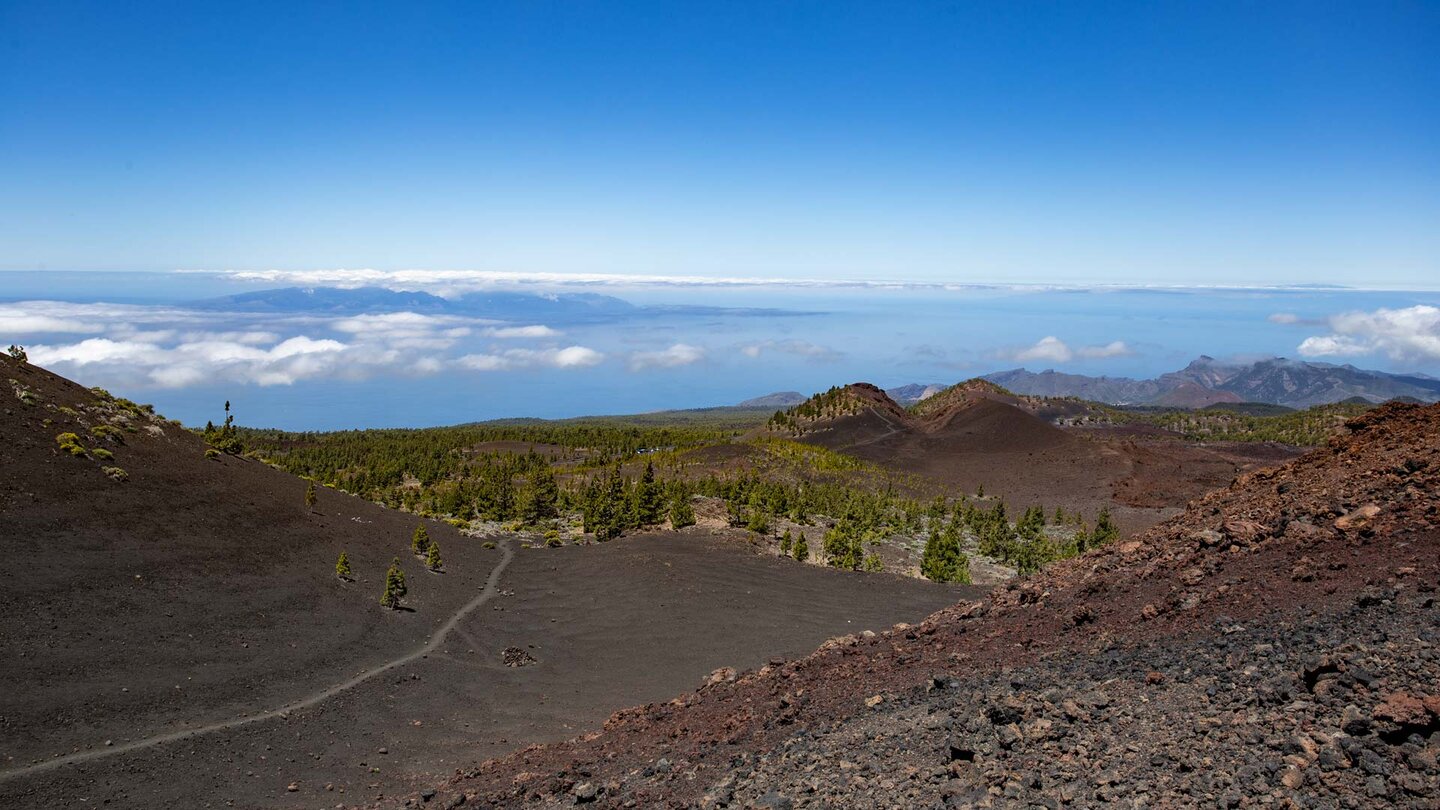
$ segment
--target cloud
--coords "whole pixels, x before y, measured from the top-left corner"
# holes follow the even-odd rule
[[[395,348],[424,349],[436,350],[450,348],[460,338],[470,335],[469,320],[453,316],[426,315],[407,311],[381,314],[367,314],[339,319],[330,325],[337,331],[363,336],[367,341],[384,343]]]
[[[536,349],[510,349],[494,353],[469,354],[459,358],[456,362],[460,367],[475,371],[504,371],[535,367],[549,367],[559,369],[571,369],[591,367],[603,362],[605,355],[588,347],[576,345],[562,348]]]
[[[1084,346],[1073,348],[1055,336],[1046,336],[1030,347],[999,352],[1000,357],[1018,362],[1037,362],[1068,363],[1078,359],[1099,359],[1128,356],[1135,354],[1124,341],[1116,341],[1103,345]]]
[[[1383,354],[1395,360],[1440,360],[1440,308],[1424,305],[1399,309],[1378,309],[1372,312],[1355,311],[1336,315],[1328,319],[1330,334],[1306,338],[1297,349],[1302,356],[1313,357]]]
[[[118,341],[107,338],[92,338],[68,345],[35,345],[29,351],[31,361],[48,368],[67,367],[88,370],[93,368],[104,376],[130,381],[141,375],[151,383],[163,387],[183,387],[203,382],[228,381],[252,383],[264,386],[291,384],[301,379],[337,374],[354,366],[347,357],[349,346],[338,341],[297,336],[280,342],[267,349],[230,340],[202,339],[167,347],[157,343],[140,341]]]
[[[792,339],[780,341],[770,340],[741,346],[739,350],[745,357],[758,358],[767,353],[777,353],[788,354],[808,359],[815,362],[833,362],[842,358],[843,354],[830,348],[805,341]]]
[[[1272,323],[1283,325],[1292,325],[1297,323],[1301,320],[1298,315],[1291,313],[1275,313],[1268,316],[1267,320]]]
[[[640,371],[655,368],[674,368],[688,365],[704,360],[708,353],[703,348],[683,343],[677,343],[663,350],[632,353],[629,360],[630,371]]]
[[[528,325],[526,326],[492,327],[485,330],[484,334],[491,337],[504,339],[521,338],[548,338],[563,335],[560,331],[544,325]]]

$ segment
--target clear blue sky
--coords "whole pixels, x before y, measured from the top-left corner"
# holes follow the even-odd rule
[[[1437,3],[552,3],[88,3],[0,1],[0,269],[406,268],[1026,281],[1427,283],[1440,276],[1440,7]]]

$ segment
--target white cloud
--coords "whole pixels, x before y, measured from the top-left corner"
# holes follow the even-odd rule
[[[202,339],[167,347],[157,343],[92,338],[68,345],[35,345],[29,351],[31,360],[44,367],[96,370],[103,376],[130,381],[141,374],[153,384],[163,387],[179,387],[222,380],[263,385],[287,385],[305,378],[333,375],[345,370],[354,358],[347,358],[348,345],[337,341],[298,336],[280,342],[267,349],[228,340]]]
[[[470,321],[460,317],[428,315],[406,311],[380,314],[366,314],[338,319],[330,325],[335,330],[359,336],[370,342],[382,342],[394,348],[423,349],[437,350],[450,348],[461,338],[471,334]]]
[[[1283,325],[1292,325],[1297,323],[1301,320],[1299,316],[1294,313],[1273,313],[1266,319],[1271,323]]]
[[[1000,357],[1019,362],[1037,362],[1068,363],[1078,359],[1098,359],[1128,356],[1135,354],[1124,341],[1114,341],[1104,345],[1084,346],[1073,348],[1055,336],[1046,336],[1031,346],[1019,349],[1000,352]]]
[[[1310,357],[1382,354],[1396,360],[1440,360],[1440,308],[1424,305],[1399,309],[1378,309],[1372,312],[1348,312],[1329,317],[1328,324],[1331,334],[1306,338],[1298,348],[1300,355]]]
[[[677,343],[665,349],[656,351],[637,352],[632,354],[629,361],[629,367],[633,372],[654,368],[674,368],[688,365],[704,360],[708,353],[703,348],[687,344]]]
[[[564,333],[544,325],[527,325],[525,326],[491,327],[483,333],[491,337],[504,339],[521,338],[546,338],[559,336]]]
[[[739,351],[748,358],[758,358],[767,352],[788,354],[808,359],[817,362],[832,362],[840,359],[843,355],[833,349],[806,341],[793,339],[780,341],[770,340],[740,346]]]
[[[575,345],[562,348],[536,349],[510,349],[499,352],[465,355],[456,361],[461,367],[476,371],[503,371],[535,367],[548,367],[560,369],[572,369],[596,366],[606,358],[603,354],[588,347]]]

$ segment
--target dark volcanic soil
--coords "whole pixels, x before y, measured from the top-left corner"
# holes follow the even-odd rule
[[[407,550],[415,519],[322,488],[314,511],[303,505],[304,482],[256,462],[230,457],[207,461],[198,438],[159,418],[117,412],[87,390],[42,371],[0,359],[0,375],[31,393],[0,405],[0,560],[15,585],[0,595],[0,688],[0,806],[219,807],[309,807],[367,800],[438,779],[459,764],[598,725],[613,709],[682,693],[718,667],[753,667],[776,655],[802,655],[829,636],[918,619],[968,592],[893,576],[846,574],[751,554],[743,545],[700,531],[637,537],[601,546],[525,550],[502,536],[495,550],[440,523],[426,525],[445,553],[446,573],[430,574]],[[387,611],[377,604],[384,567],[396,555],[409,573],[408,611]],[[83,458],[60,452],[54,436],[74,431],[91,452]],[[357,581],[341,582],[332,569],[340,549],[348,550]],[[91,427],[122,424],[121,441],[95,437]],[[103,466],[122,466],[129,479],[117,482],[103,473]],[[110,449],[114,459],[98,459],[95,447]]]
[[[598,735],[518,752],[464,772],[433,797],[438,806],[560,806],[579,802],[619,807],[1002,806],[1437,807],[1440,795],[1440,620],[1440,408],[1392,404],[1351,421],[1346,435],[1278,470],[1257,471],[1192,504],[1184,514],[1134,538],[1063,563],[979,601],[941,611],[915,627],[831,643],[804,660],[763,668],[665,704],[652,704],[615,716]]]
[[[1238,473],[1291,459],[1299,452],[1281,445],[1228,443],[1204,445],[1178,440],[1173,435],[1148,437],[1133,431],[1059,428],[1025,409],[1016,398],[982,391],[962,391],[949,394],[948,403],[917,418],[884,404],[811,425],[802,440],[852,455],[890,469],[919,476],[944,485],[948,490],[1000,496],[1015,510],[1035,505],[1081,513],[1092,520],[1102,508],[1109,508],[1124,531],[1138,532],[1176,514],[1190,500],[1230,482]]]

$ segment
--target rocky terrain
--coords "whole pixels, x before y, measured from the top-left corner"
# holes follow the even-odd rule
[[[1440,407],[1390,404],[1351,421],[1331,443],[1281,467],[1247,473],[1225,488],[1193,501],[1184,513],[1131,539],[1062,563],[978,602],[962,602],[912,626],[835,638],[802,660],[776,660],[748,673],[720,672],[695,693],[617,713],[599,732],[559,744],[529,748],[457,773],[449,782],[407,801],[442,806],[788,807],[1001,806],[1435,807],[1440,798],[1440,612],[1434,591],[1440,578]]]

